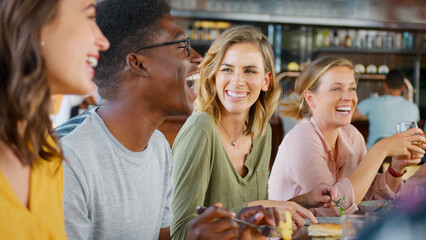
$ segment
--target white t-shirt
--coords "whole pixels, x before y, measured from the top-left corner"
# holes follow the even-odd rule
[[[67,235],[69,239],[158,239],[160,228],[169,227],[172,221],[171,202],[173,193],[171,149],[163,134],[157,130],[153,133],[146,149],[141,152],[132,152],[127,149],[113,136],[97,113],[95,108],[84,113],[57,128],[58,133],[63,136],[61,141],[67,162],[64,166],[65,176],[64,199],[64,207]]]

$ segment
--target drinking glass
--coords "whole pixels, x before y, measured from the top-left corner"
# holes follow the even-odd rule
[[[357,240],[361,231],[363,230],[365,226],[369,226],[371,224],[375,221],[375,217],[370,215],[360,215],[350,214],[346,215],[346,213],[342,218],[342,232],[343,240]]]
[[[418,128],[416,121],[405,121],[403,122],[398,122],[397,125],[397,132],[400,133],[408,130],[412,128]],[[412,142],[412,144],[417,146],[421,148],[421,142]],[[414,153],[413,151],[412,153]]]
[[[397,125],[397,129],[398,133],[400,133],[408,130],[412,128],[416,128],[418,127],[416,122],[414,121],[406,121],[402,122],[398,122]]]

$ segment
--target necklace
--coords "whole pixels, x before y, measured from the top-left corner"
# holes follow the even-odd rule
[[[237,138],[231,142],[231,144],[233,147],[236,146],[236,142],[238,141],[242,134],[244,130],[245,129],[243,129],[238,137],[239,138]],[[229,139],[232,139],[227,131],[224,127],[220,121],[220,124],[222,128],[223,128],[225,132]]]

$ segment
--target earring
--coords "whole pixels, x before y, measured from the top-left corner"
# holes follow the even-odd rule
[[[40,43],[43,48],[45,45],[45,41],[41,41]]]

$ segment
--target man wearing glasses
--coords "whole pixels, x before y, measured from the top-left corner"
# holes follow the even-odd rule
[[[169,227],[172,220],[171,204],[173,192],[172,174],[172,158],[169,143],[157,129],[166,116],[192,114],[192,102],[187,99],[191,93],[186,84],[186,78],[198,73],[198,64],[202,61],[202,57],[190,47],[189,39],[170,14],[170,8],[164,1],[154,0],[104,0],[98,6],[97,23],[112,45],[109,50],[101,54],[95,77],[95,81],[102,99],[102,105],[86,112],[72,119],[57,129],[67,161],[65,167],[64,208],[67,234],[69,239],[170,239]],[[192,223],[188,235],[189,239],[204,239],[203,234],[225,239],[238,237],[238,225],[231,219],[232,213],[224,209],[211,207]],[[260,209],[266,219],[271,219],[264,210]],[[247,211],[247,216],[254,215],[255,211]]]

